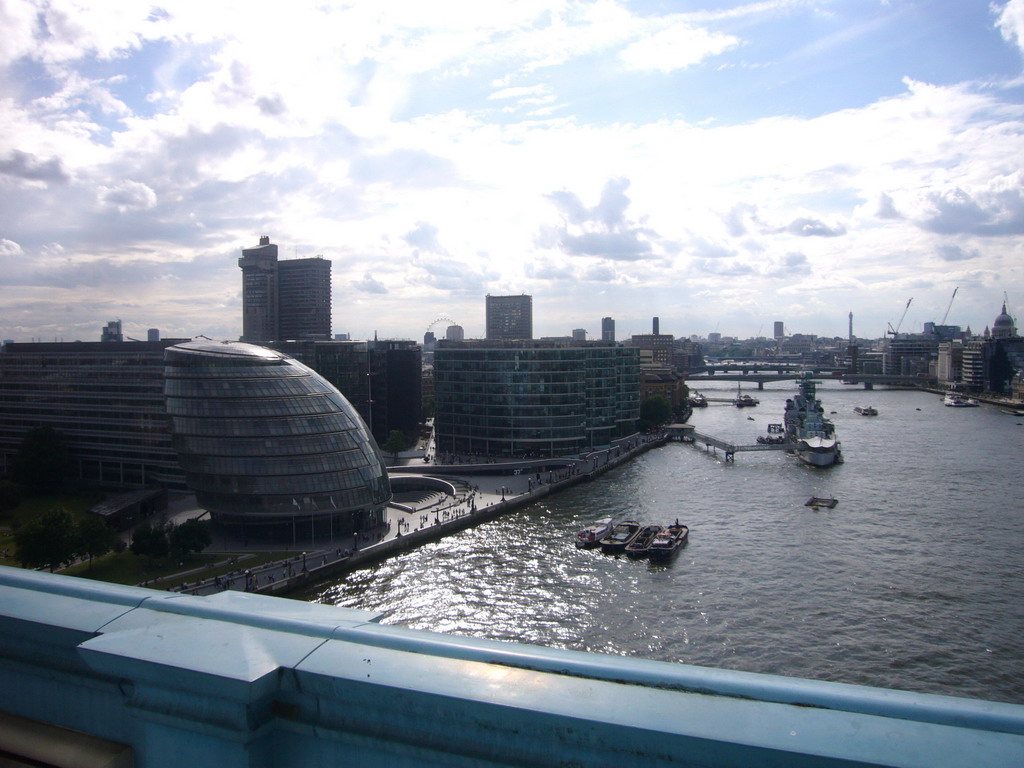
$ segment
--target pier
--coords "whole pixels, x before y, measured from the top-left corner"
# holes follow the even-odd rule
[[[743,445],[735,444],[703,433],[697,432],[693,426],[688,424],[673,424],[666,428],[666,434],[669,439],[689,443],[700,443],[704,444],[708,452],[722,450],[725,454],[725,461],[732,463],[735,459],[735,454],[739,452],[768,451],[782,451],[795,450],[796,444],[790,441],[776,443],[759,443]]]
[[[692,442],[703,443],[709,453],[719,449],[725,452],[725,461],[732,462],[736,453],[741,452],[764,451],[786,451],[795,449],[796,443],[788,441],[780,443],[759,443],[744,445],[733,444],[715,437],[694,431]]]

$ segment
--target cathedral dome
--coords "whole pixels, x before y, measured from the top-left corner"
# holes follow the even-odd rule
[[[997,317],[994,322],[992,328],[992,338],[1008,338],[1016,336],[1016,331],[1013,319],[1007,312],[1005,302],[1004,302],[1001,313]]]

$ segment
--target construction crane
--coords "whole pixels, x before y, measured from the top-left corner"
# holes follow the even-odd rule
[[[889,323],[889,327],[886,333],[894,337],[897,335],[913,299],[912,296],[908,301],[897,325],[894,329],[891,323]]]
[[[951,308],[956,295],[958,291],[958,285],[954,290],[948,306],[940,325],[945,325],[949,312]]]

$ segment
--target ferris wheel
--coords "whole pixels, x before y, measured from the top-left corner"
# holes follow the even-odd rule
[[[459,323],[447,315],[442,315],[429,324],[426,329],[425,333],[430,333],[439,324],[443,323],[447,326],[455,325],[459,325]]]

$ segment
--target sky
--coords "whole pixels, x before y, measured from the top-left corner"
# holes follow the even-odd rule
[[[238,338],[241,333],[241,250],[268,234],[283,258],[323,256],[332,261],[333,333],[414,339],[457,322],[469,338],[484,336],[485,295],[532,294],[535,336],[563,336],[580,327],[599,339],[602,316],[614,317],[618,338],[649,332],[656,315],[663,334],[771,337],[775,320],[789,332],[846,337],[851,311],[855,336],[877,339],[891,326],[918,332],[930,320],[982,331],[1006,307],[1016,319],[1024,309],[1024,0],[487,0],[368,0],[271,3],[177,0],[172,3],[0,0],[0,340],[98,340],[105,322],[120,318],[127,336]]]

